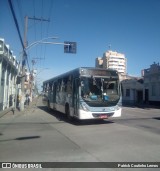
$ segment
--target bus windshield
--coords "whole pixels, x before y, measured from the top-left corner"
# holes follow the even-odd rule
[[[100,107],[105,106],[112,106],[117,104],[119,100],[120,97],[118,87],[118,79],[113,78],[93,77],[81,77],[81,96],[84,101],[90,106]]]

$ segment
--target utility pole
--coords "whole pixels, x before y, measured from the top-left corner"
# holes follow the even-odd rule
[[[27,57],[25,49],[26,49],[27,45],[27,38],[26,40],[27,34],[28,20],[28,16],[26,16],[25,19],[25,23],[24,38],[24,43],[23,41],[24,46],[24,50],[22,56],[22,70],[21,85],[21,89],[20,104],[20,110],[23,111],[24,109],[25,95],[25,86],[24,88],[25,84],[25,68],[26,64],[24,63],[26,63],[26,59]]]
[[[30,79],[29,77],[30,81],[30,101],[32,101],[32,96],[33,94],[32,92],[34,85],[35,87],[34,83],[35,79],[34,81],[34,67],[33,67],[35,64],[35,60],[30,61],[32,62],[32,69],[30,75]]]
[[[25,18],[25,22],[24,25],[25,23],[24,38],[24,43],[23,41],[24,49],[22,59],[22,72],[21,87],[21,95],[20,106],[20,110],[22,111],[24,110],[25,94],[25,86],[24,88],[25,84],[25,69],[26,63],[25,65],[27,56],[25,49],[26,51],[27,43],[27,39],[28,23],[28,19],[41,21],[45,21],[49,22],[49,20],[41,18],[31,17],[26,16]],[[33,77],[32,73],[31,74]],[[32,96],[32,91],[31,94]]]

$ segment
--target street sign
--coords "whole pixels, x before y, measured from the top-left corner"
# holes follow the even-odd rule
[[[77,47],[77,43],[75,42],[64,41],[64,53],[76,53]]]

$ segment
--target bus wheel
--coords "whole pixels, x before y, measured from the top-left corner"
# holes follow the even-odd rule
[[[65,108],[65,112],[68,120],[71,121],[72,121],[72,117],[70,115],[69,105],[66,105]]]

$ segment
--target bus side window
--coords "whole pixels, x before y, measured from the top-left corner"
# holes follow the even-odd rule
[[[67,93],[71,94],[72,92],[72,80],[70,75],[67,80]]]
[[[60,90],[60,80],[58,80],[57,85],[57,92],[61,91]]]
[[[52,83],[52,93],[54,89],[54,83]]]
[[[49,88],[49,84],[47,84],[46,87],[46,91],[48,94]]]
[[[66,85],[65,80],[64,78],[61,83],[61,92],[65,92],[65,88],[66,90],[65,86],[66,87],[65,83]]]
[[[52,90],[52,83],[49,83],[48,90],[50,93]]]
[[[60,80],[59,85],[59,92],[63,91],[62,90],[62,80]]]

